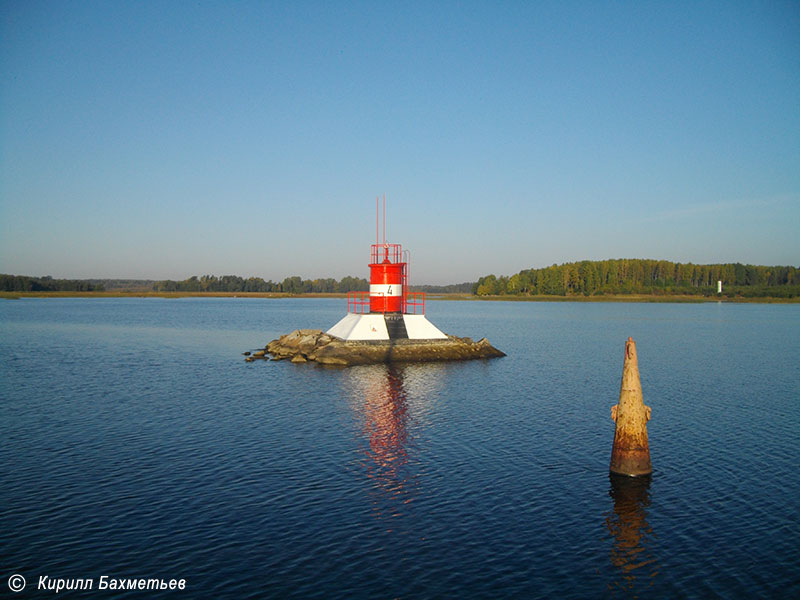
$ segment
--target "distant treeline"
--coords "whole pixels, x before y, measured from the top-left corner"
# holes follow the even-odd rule
[[[104,291],[104,287],[90,282],[89,280],[80,280],[54,279],[50,276],[40,277],[21,276],[17,275],[0,274],[0,291],[16,292],[63,291],[79,291],[83,292],[98,291]]]
[[[88,282],[95,285],[101,286],[107,291],[151,291],[155,280],[120,279],[89,279]]]
[[[258,277],[244,278],[232,275],[222,276],[205,275],[200,277],[195,276],[182,281],[167,280],[154,282],[151,289],[158,292],[266,292],[295,294],[312,293],[346,293],[352,291],[369,291],[369,283],[366,279],[348,276],[339,281],[331,278],[313,279],[302,279],[298,276],[287,277],[281,282],[266,281]],[[472,293],[474,285],[472,281],[458,284],[409,286],[410,291],[420,291],[428,293]]]
[[[474,283],[410,286],[410,290],[431,293],[471,293],[479,296],[496,295],[531,296],[537,295],[586,296],[633,294],[671,295],[678,294],[713,296],[717,293],[717,281],[723,281],[723,296],[791,298],[800,297],[800,269],[792,266],[760,266],[735,263],[704,265],[645,259],[617,259],[613,260],[573,262],[536,269],[527,269],[510,276],[486,275]],[[369,290],[369,283],[366,279],[347,276],[338,281],[330,277],[311,280],[292,275],[279,283],[257,277],[244,278],[232,275],[218,277],[213,275],[193,276],[182,281],[102,279],[73,280],[1,274],[0,279],[0,292],[85,292],[115,290],[169,292],[250,292],[300,294],[311,293],[343,293]]]
[[[439,294],[444,293],[455,293],[466,294],[473,293],[475,282],[465,282],[465,283],[446,285],[421,285],[417,286],[411,285],[409,287],[409,291]]]
[[[473,286],[472,293],[478,295],[583,295],[587,296],[610,294],[686,294],[711,296],[716,294],[718,281],[723,281],[723,296],[766,297],[792,298],[800,296],[800,270],[792,266],[759,266],[736,263],[704,265],[645,259],[617,259],[613,260],[573,262],[536,269],[523,270],[511,277],[490,275],[482,277]]]
[[[220,276],[204,275],[200,277],[194,276],[182,281],[176,281],[168,280],[155,282],[152,287],[153,291],[162,292],[250,292],[299,294],[310,293],[345,293],[351,291],[369,290],[369,284],[365,279],[347,276],[338,281],[332,278],[305,280],[298,276],[287,277],[281,282],[266,281],[257,277],[244,278],[233,275]]]

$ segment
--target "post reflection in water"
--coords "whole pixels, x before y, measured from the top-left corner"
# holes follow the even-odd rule
[[[351,403],[362,434],[363,465],[366,476],[372,483],[372,505],[375,515],[380,518],[393,518],[404,514],[408,505],[415,499],[420,475],[420,464],[416,453],[418,449],[415,434],[423,426],[428,407],[427,395],[436,385],[438,371],[430,365],[373,365],[349,369]]]
[[[629,477],[612,474],[610,476],[610,488],[609,493],[615,504],[606,519],[606,525],[613,539],[610,555],[614,575],[609,587],[610,592],[620,592],[627,597],[636,597],[639,592],[653,585],[659,573],[659,567],[653,553],[654,531],[647,521],[647,509],[650,505],[650,477]]]

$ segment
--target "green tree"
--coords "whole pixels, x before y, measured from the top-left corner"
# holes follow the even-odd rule
[[[488,276],[480,278],[476,286],[476,293],[478,296],[495,295],[498,293],[498,284],[496,276],[492,274]]]

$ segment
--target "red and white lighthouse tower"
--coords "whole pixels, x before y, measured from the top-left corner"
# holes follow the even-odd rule
[[[372,245],[371,253],[370,270],[370,312],[393,313],[403,313],[404,309],[407,281],[406,273],[407,263],[402,262],[402,247],[398,244],[389,244],[385,243]]]
[[[425,318],[425,293],[412,293],[408,291],[409,262],[406,258],[408,251],[404,253],[400,244],[386,243],[385,226],[385,200],[384,196],[383,215],[383,240],[380,235],[380,199],[376,199],[376,243],[371,246],[370,263],[370,292],[349,292],[348,297],[348,314],[326,333],[347,341],[352,341],[412,339],[416,340],[433,339],[444,339],[448,337]]]

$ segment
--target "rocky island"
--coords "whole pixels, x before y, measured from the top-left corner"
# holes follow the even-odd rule
[[[337,366],[349,366],[367,364],[401,362],[422,362],[482,359],[502,357],[506,354],[492,346],[487,339],[483,338],[477,342],[467,337],[461,338],[449,335],[444,339],[434,339],[428,340],[410,339],[346,341],[317,329],[300,329],[284,335],[278,339],[270,341],[264,349],[247,355],[245,359],[249,362],[259,359],[288,360],[295,363],[316,362],[321,364]]]

